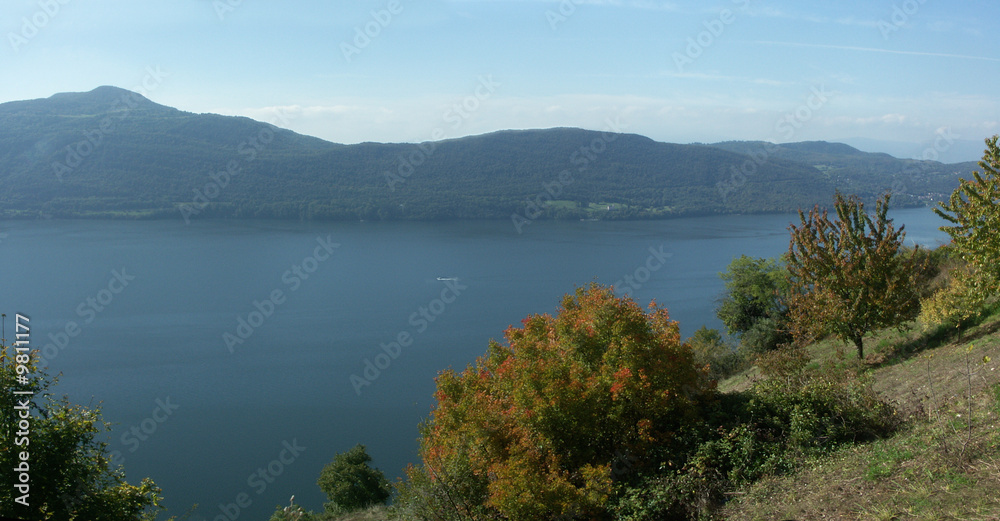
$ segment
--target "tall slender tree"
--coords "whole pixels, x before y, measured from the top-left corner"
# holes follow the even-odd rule
[[[863,203],[855,196],[846,197],[838,191],[835,195],[836,220],[830,220],[827,211],[815,207],[807,216],[799,210],[800,226],[792,225],[788,261],[792,290],[790,305],[793,333],[798,340],[812,339],[824,334],[833,334],[842,341],[854,343],[860,360],[864,358],[863,337],[871,331],[888,327],[898,327],[917,316],[919,309],[919,297],[915,281],[918,270],[916,256],[903,254],[904,226],[896,229],[887,215],[891,195],[885,194],[877,200],[874,215],[865,212]]]
[[[957,272],[957,276],[963,280],[959,283],[971,292],[976,301],[982,301],[997,293],[1000,285],[1000,149],[998,145],[998,135],[987,139],[983,158],[979,163],[983,173],[974,170],[972,180],[960,179],[960,185],[951,195],[947,203],[941,202],[939,208],[933,208],[937,214],[953,225],[940,228],[951,236],[953,247],[968,264],[970,270]]]

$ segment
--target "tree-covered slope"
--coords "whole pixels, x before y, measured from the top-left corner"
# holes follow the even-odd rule
[[[512,218],[642,218],[719,213],[783,212],[829,200],[835,185],[846,190],[841,174],[832,174],[825,165],[845,161],[843,153],[819,162],[783,144],[780,152],[756,161],[747,147],[667,144],[633,134],[605,133],[568,128],[510,131],[422,144],[335,144],[246,118],[190,113],[159,105],[135,93],[112,87],[100,87],[90,92],[57,94],[49,98],[0,104],[0,217],[266,217],[319,219],[391,219]],[[883,173],[888,168],[865,156],[850,168]]]
[[[899,159],[887,154],[863,152],[845,144],[820,141],[789,143],[779,145],[753,141],[731,141],[710,145],[718,148],[744,154],[753,154],[765,149],[770,156],[813,166],[819,170],[843,192],[858,195],[867,200],[872,200],[883,192],[892,191],[896,204],[912,204],[918,201],[944,197],[957,187],[959,177],[970,177],[970,173],[977,168],[975,162],[947,164],[932,160]],[[926,152],[925,157],[937,157],[938,151],[932,146]],[[943,141],[936,146],[947,147],[948,143]]]

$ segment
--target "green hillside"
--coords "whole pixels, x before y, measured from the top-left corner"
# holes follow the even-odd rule
[[[930,160],[899,159],[887,154],[863,152],[845,144],[820,141],[791,143],[776,145],[762,142],[744,141],[733,141],[713,144],[711,146],[739,153],[750,154],[760,150],[769,150],[770,156],[813,166],[817,169],[842,192],[855,194],[870,200],[887,191],[892,191],[897,203],[909,205],[942,199],[952,192],[957,185],[957,177],[969,177],[969,173],[977,168],[975,162],[945,164]],[[927,155],[934,156],[933,150]]]
[[[804,461],[795,473],[766,478],[732,495],[730,502],[713,516],[717,520],[806,519],[995,519],[1000,513],[1000,434],[1000,384],[997,379],[1000,356],[1000,314],[995,313],[963,332],[960,339],[953,331],[886,331],[874,338],[874,352],[866,370],[880,396],[897,407],[902,424],[896,435],[871,443],[850,445],[824,456]],[[809,348],[814,364],[845,364],[839,344],[827,339]],[[719,384],[730,393],[745,389],[756,376],[755,369]]]
[[[159,105],[133,92],[103,86],[90,92],[57,94],[49,98],[0,104],[0,217],[107,217],[164,218],[245,217],[307,219],[499,219],[574,218],[623,219],[730,213],[787,212],[828,200],[835,188],[865,194],[884,191],[887,177],[903,180],[909,197],[896,197],[897,204],[914,205],[931,193],[954,188],[957,171],[967,172],[966,166],[933,164],[927,171],[908,172],[910,163],[881,154],[863,154],[842,144],[829,151],[802,151],[803,144],[780,145],[779,152],[762,157],[752,142],[710,146],[660,143],[639,135],[596,132],[570,128],[510,131],[422,144],[335,144],[246,118],[190,113]]]

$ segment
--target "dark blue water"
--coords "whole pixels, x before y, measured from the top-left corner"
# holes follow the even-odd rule
[[[244,500],[239,519],[267,519],[277,504],[285,505],[292,494],[307,508],[320,509],[324,497],[315,484],[322,467],[337,453],[363,442],[377,465],[394,478],[416,457],[418,423],[428,415],[436,372],[449,366],[461,369],[485,352],[488,341],[531,313],[554,312],[562,295],[589,281],[615,285],[645,305],[653,298],[667,307],[686,337],[702,325],[721,327],[713,312],[722,284],[717,276],[736,255],[777,256],[788,248],[787,226],[797,215],[707,217],[649,222],[535,222],[518,234],[510,222],[425,223],[296,223],[265,221],[141,222],[71,221],[0,222],[0,311],[25,313],[31,318],[33,346],[43,348],[50,372],[63,374],[55,390],[81,404],[102,406],[105,419],[116,424],[109,443],[133,483],[149,475],[163,488],[170,514],[181,514],[195,502],[201,505],[193,519],[212,519]],[[908,241],[931,245],[945,241],[940,219],[927,209],[895,211],[896,222],[908,225]]]

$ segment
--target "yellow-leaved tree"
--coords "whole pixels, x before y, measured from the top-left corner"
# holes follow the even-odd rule
[[[967,264],[966,268],[953,271],[952,283],[925,303],[929,319],[944,322],[960,321],[975,314],[989,298],[997,294],[1000,286],[1000,150],[998,146],[998,135],[987,139],[983,159],[978,163],[983,172],[973,171],[973,179],[960,178],[960,185],[951,195],[947,203],[943,202],[934,211],[952,225],[940,228],[951,236],[953,248]]]

